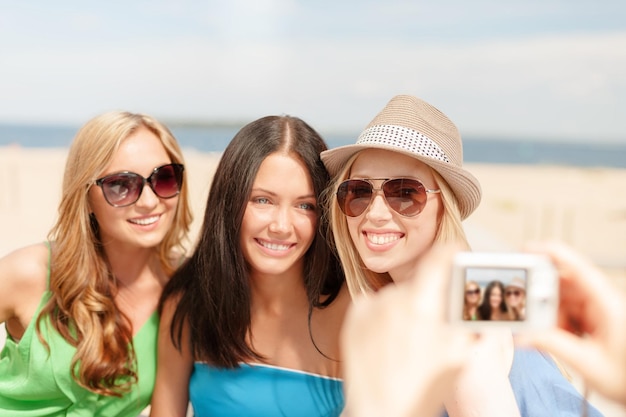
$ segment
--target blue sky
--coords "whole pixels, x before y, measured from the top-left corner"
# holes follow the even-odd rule
[[[444,111],[458,125],[463,135],[508,138],[626,141],[626,3],[622,0],[579,1],[543,0],[448,0],[438,1],[360,0],[88,1],[0,0],[0,122],[81,123],[103,110],[122,109],[148,113],[163,119],[248,121],[264,115],[287,113],[301,117],[321,131],[360,131],[394,94],[406,93],[419,96]]]

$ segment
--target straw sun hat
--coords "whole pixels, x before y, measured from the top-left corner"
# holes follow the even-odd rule
[[[505,290],[511,288],[515,288],[520,289],[525,291],[526,287],[525,283],[523,279],[518,277],[514,277],[510,283],[509,283],[505,286]]]
[[[352,156],[363,149],[374,148],[394,151],[415,158],[431,167],[441,175],[450,186],[457,199],[462,220],[467,218],[479,204],[481,197],[481,189],[478,180],[471,174],[462,168],[463,154],[461,138],[457,128],[447,116],[431,105],[416,97],[405,95],[400,95],[392,98],[383,110],[375,117],[358,137],[356,144],[344,146],[322,152],[321,158],[330,174],[334,176],[341,170]]]

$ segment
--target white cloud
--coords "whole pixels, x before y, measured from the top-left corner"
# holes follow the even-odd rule
[[[332,38],[328,36],[298,35],[291,25],[316,23],[316,15],[310,16],[311,22],[289,21],[308,10],[294,0],[265,0],[251,5],[245,0],[208,7],[195,4],[198,21],[210,22],[204,32],[181,30],[159,37],[138,29],[126,38],[105,31],[111,19],[99,13],[78,12],[66,18],[75,28],[50,40],[19,42],[0,41],[0,120],[36,120],[80,123],[99,112],[115,108],[125,108],[167,118],[206,119],[220,118],[246,120],[270,113],[290,113],[301,117],[320,129],[360,130],[394,94],[407,93],[420,96],[445,111],[467,135],[478,135],[626,139],[626,41],[626,31],[501,37],[481,37],[459,41],[427,36],[347,36]],[[185,14],[167,2],[158,2],[150,16],[171,14],[174,20]],[[75,31],[86,38],[66,43],[65,38]],[[422,13],[434,14],[434,10],[420,9]],[[251,7],[242,12],[241,2]]]

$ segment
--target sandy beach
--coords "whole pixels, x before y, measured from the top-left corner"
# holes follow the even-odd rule
[[[622,288],[626,291],[626,170],[620,169],[560,167],[554,166],[523,166],[468,164],[467,168],[479,179],[483,188],[483,199],[479,208],[465,223],[468,236],[474,250],[518,250],[525,241],[540,239],[557,239],[565,241],[588,256],[602,267]],[[21,246],[45,240],[48,232],[55,222],[67,149],[27,149],[16,146],[0,147],[0,225],[0,257]],[[210,183],[220,155],[184,149],[194,218],[191,246],[201,224],[203,209]],[[607,417],[625,417],[626,410],[593,394],[591,399]],[[0,346],[4,342],[0,333]]]

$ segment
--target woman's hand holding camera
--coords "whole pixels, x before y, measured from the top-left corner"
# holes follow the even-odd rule
[[[549,255],[559,272],[560,284],[560,301],[557,320],[559,329],[525,334],[519,338],[518,343],[526,344],[551,353],[569,367],[580,374],[591,388],[610,399],[626,403],[626,296],[623,291],[613,286],[602,272],[588,260],[565,245],[558,243],[536,243],[528,246],[528,250]]]

